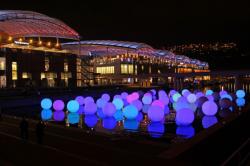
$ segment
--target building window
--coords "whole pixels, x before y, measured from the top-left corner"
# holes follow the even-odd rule
[[[49,71],[49,58],[47,57],[45,57],[45,71]]]
[[[114,66],[107,66],[103,67],[96,67],[96,72],[102,74],[114,74]]]
[[[5,58],[0,58],[0,70],[5,70]]]
[[[41,80],[44,79],[45,79],[45,73],[41,73]]]
[[[132,64],[121,64],[121,74],[133,74],[134,72],[134,68]]]
[[[18,79],[17,72],[17,62],[12,62],[12,80],[17,80]]]
[[[64,62],[64,72],[68,72],[68,61],[66,59]]]
[[[31,78],[30,79],[32,78],[31,73],[23,72],[22,74],[22,78],[25,79]]]

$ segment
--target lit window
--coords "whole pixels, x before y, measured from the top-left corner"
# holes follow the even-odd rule
[[[41,80],[45,78],[45,73],[41,73]]]
[[[0,58],[0,70],[5,70],[5,58]]]
[[[12,62],[12,80],[17,80],[18,79],[17,72],[17,62]]]
[[[96,67],[96,72],[102,74],[114,74],[114,66],[107,66],[103,67]]]
[[[67,72],[68,72],[68,62],[66,60],[64,63],[64,71]]]
[[[47,57],[45,57],[45,71],[49,71],[49,58]]]
[[[24,79],[31,78],[31,73],[23,72],[22,75],[23,80]]]
[[[133,74],[134,72],[134,68],[132,64],[121,64],[121,74]]]

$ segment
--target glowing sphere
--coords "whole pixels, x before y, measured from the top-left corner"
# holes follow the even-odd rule
[[[156,101],[152,101],[154,102],[150,105],[154,106],[158,106],[162,108],[163,110],[165,107],[165,106],[163,102],[159,100],[154,100]]]
[[[181,97],[176,103],[175,102],[173,106],[176,111],[180,111],[178,110],[185,108],[190,108],[190,104],[186,101],[185,100],[181,100]]]
[[[213,95],[208,95],[206,96],[209,101],[214,101],[214,99]]]
[[[170,90],[169,95],[170,96],[172,96],[176,93],[178,92],[175,90]]]
[[[131,104],[135,106],[136,106],[137,110],[140,111],[142,109],[143,105],[141,101],[139,100],[134,100]]]
[[[78,111],[80,105],[79,104],[76,100],[71,100],[67,103],[67,107],[68,111],[73,113]]]
[[[189,91],[185,91],[183,95],[185,98],[188,98],[186,97],[192,93]]]
[[[51,119],[53,114],[52,111],[53,110],[47,109],[43,109],[41,113],[41,116],[42,120],[46,121]]]
[[[113,116],[117,121],[120,121],[124,119],[123,112],[121,110],[117,110]]]
[[[98,119],[96,115],[86,115],[84,118],[84,122],[87,126],[91,128],[95,127],[96,123],[97,125]]]
[[[178,100],[181,96],[179,93],[175,93],[172,97],[174,102],[177,102]]]
[[[139,94],[137,92],[133,92],[133,93],[127,96],[127,101],[128,103],[132,103],[134,101],[139,99]]]
[[[205,127],[205,129],[210,127],[217,123],[218,121],[216,116],[204,116],[202,119],[202,125],[204,129]]]
[[[75,113],[69,113],[67,117],[68,117],[68,122],[71,124],[75,124],[79,123],[80,119],[80,118],[79,114]]]
[[[213,90],[210,89],[205,92],[206,96],[211,95],[214,93]]]
[[[84,109],[84,113],[87,115],[95,114],[97,110],[97,105],[93,102],[89,102],[85,104]]]
[[[56,100],[53,102],[53,106],[54,110],[59,111],[63,110],[65,105],[63,104],[65,103],[61,100]]]
[[[83,105],[84,103],[84,97],[82,96],[78,96],[74,99],[80,104],[78,105]]]
[[[84,104],[86,104],[90,102],[94,102],[94,100],[91,96],[87,96],[89,97],[84,98]]]
[[[190,138],[194,136],[195,134],[195,130],[191,125],[189,126],[178,126],[176,130],[176,134],[181,136],[185,138]]]
[[[159,96],[159,100],[165,105],[168,105],[169,104],[169,100],[168,96],[161,95],[163,96]]]
[[[223,90],[222,89],[219,93],[220,97],[226,94],[228,94],[227,91]]]
[[[45,109],[50,109],[52,107],[52,103],[51,99],[47,98],[43,98],[45,99],[42,99],[41,103],[40,103],[42,108]]]
[[[109,94],[106,93],[102,95],[101,98],[108,102],[110,99],[110,98]]]
[[[159,138],[164,134],[165,130],[164,124],[160,122],[152,122],[148,125],[147,129],[151,137],[155,138]]]
[[[146,93],[146,95],[145,93],[142,99],[143,104],[151,104],[152,102],[152,95],[150,93]]]
[[[143,120],[143,116],[142,112],[139,112],[139,113],[136,118],[137,121],[139,122]]]
[[[183,89],[181,93],[184,97],[185,92],[186,93],[190,91],[187,89]]]
[[[77,113],[80,114],[84,114],[84,106],[82,105],[80,105]]]
[[[243,107],[245,104],[245,99],[243,98],[237,98],[236,101],[237,106],[239,107]]]
[[[123,111],[123,115],[128,119],[135,119],[137,116],[139,112],[138,112],[137,108],[133,105],[129,105],[125,107]]]
[[[63,121],[65,117],[65,113],[62,111],[57,111],[53,113],[53,119],[56,121]]]
[[[115,98],[112,103],[115,105],[117,111],[118,110],[119,110],[123,108],[124,104],[123,100],[120,98]]]
[[[106,104],[103,108],[103,112],[105,116],[110,117],[111,117],[115,114],[116,110],[116,108],[114,104],[110,102],[106,103]]]
[[[233,99],[231,95],[227,94],[223,94],[222,96],[221,94],[221,99],[227,98],[228,99],[231,101],[233,101]]]
[[[108,118],[104,118],[102,122],[103,127],[106,129],[111,130],[115,128],[116,127],[116,123],[117,123],[114,117],[106,117]]]
[[[102,119],[106,117],[105,116],[102,110],[103,109],[98,108],[96,114],[97,112],[97,116]]]
[[[191,109],[183,108],[184,109],[180,109],[176,114],[176,124],[179,125],[190,125],[194,120],[194,113]]]
[[[128,93],[126,92],[122,92],[121,95],[122,99],[126,99],[128,95]]]
[[[164,97],[168,95],[167,94],[164,90],[159,90],[158,95],[159,99],[160,97]]]
[[[132,120],[126,119],[124,122],[124,129],[129,130],[137,130],[139,126],[139,122],[137,120],[133,119]]]
[[[245,96],[246,95],[244,90],[237,90],[236,93],[237,98],[244,98]]]
[[[155,96],[157,92],[156,91],[155,89],[151,89],[150,92],[152,92],[153,96]]]
[[[205,101],[207,102],[203,103],[202,108],[203,113],[207,116],[213,116],[217,113],[218,109],[218,107],[216,103],[212,101]]]
[[[151,105],[143,105],[142,111],[143,113],[147,113],[150,106]]]
[[[99,98],[96,102],[98,108],[102,108],[106,105],[107,101],[101,98]]]
[[[156,105],[151,105],[148,110],[148,114],[147,112],[149,119],[153,122],[158,122],[163,120],[164,118],[164,114],[165,116],[164,112],[164,108],[161,107]]]
[[[189,94],[187,97],[187,101],[190,103],[195,103],[197,98],[195,94]]]

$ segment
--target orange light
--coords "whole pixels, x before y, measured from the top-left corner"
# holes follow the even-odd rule
[[[50,47],[51,46],[51,42],[48,42],[47,45],[48,46]]]
[[[59,47],[59,43],[56,43],[55,47]]]
[[[21,38],[19,38],[19,42],[22,42],[24,40]]]
[[[42,41],[41,40],[37,43],[40,45],[42,45]]]
[[[32,38],[31,40],[30,38],[29,43],[32,44],[33,42]]]
[[[13,38],[10,36],[8,37],[8,41],[12,41]]]

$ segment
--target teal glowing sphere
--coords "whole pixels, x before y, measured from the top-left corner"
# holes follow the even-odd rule
[[[205,92],[206,96],[211,95],[213,94],[213,90],[210,89]]]
[[[75,113],[69,113],[67,117],[68,117],[68,122],[71,124],[75,124],[79,123],[80,119],[80,118],[79,114]]]
[[[123,100],[120,98],[115,98],[112,103],[115,105],[117,111],[118,110],[119,110],[123,108],[124,104]]]
[[[182,96],[178,93],[175,93],[172,97],[173,101],[175,102],[179,101],[177,100]]]
[[[243,107],[245,104],[245,99],[243,98],[237,98],[236,101],[237,106],[239,107]]]
[[[138,111],[136,107],[137,106],[135,106],[131,104],[127,106],[126,106],[123,111],[123,116],[124,114],[125,118],[130,119],[135,119],[137,116],[139,112]]]
[[[42,109],[41,116],[42,120],[46,121],[51,119],[53,114],[52,111],[53,110],[47,109],[49,110],[44,109],[43,111]]]
[[[42,108],[45,109],[50,109],[52,107],[52,103],[51,99],[47,98],[43,98],[45,99],[42,99],[41,103],[40,103]]]
[[[237,98],[244,98],[245,96],[246,95],[244,90],[237,90],[236,93]]]
[[[75,100],[71,100],[67,103],[67,107],[68,111],[74,113],[78,111],[80,106],[78,102]]]

